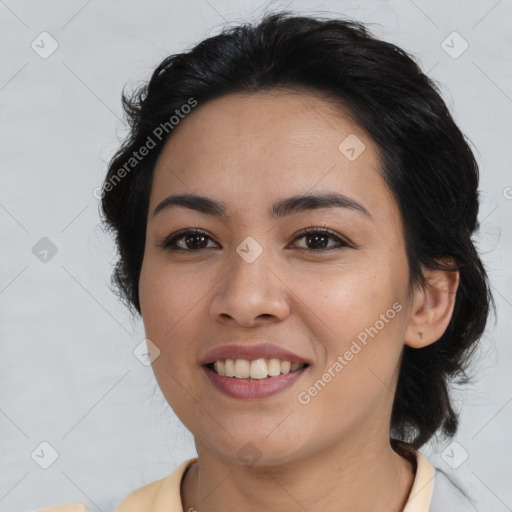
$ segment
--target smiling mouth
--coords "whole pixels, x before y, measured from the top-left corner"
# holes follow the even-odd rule
[[[261,380],[270,379],[277,376],[297,372],[309,366],[309,363],[293,363],[275,358],[269,359],[262,358],[251,361],[243,359],[220,359],[214,362],[204,365],[208,369],[218,375],[235,379],[252,380]]]

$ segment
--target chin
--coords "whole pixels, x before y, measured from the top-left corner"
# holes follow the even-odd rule
[[[278,466],[293,461],[299,457],[302,446],[290,445],[290,436],[283,435],[281,438],[270,439],[267,432],[257,433],[247,435],[247,430],[244,435],[229,437],[221,443],[213,441],[209,441],[209,447],[213,450],[221,457],[248,467],[263,467]]]

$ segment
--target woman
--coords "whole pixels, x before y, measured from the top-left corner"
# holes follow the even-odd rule
[[[152,366],[165,399],[194,436],[198,457],[184,462],[171,475],[131,492],[115,512],[274,510],[299,511],[406,511],[475,510],[466,495],[418,451],[436,433],[452,438],[459,425],[448,394],[449,379],[458,376],[463,382],[470,358],[483,331],[492,301],[486,274],[470,238],[477,226],[478,165],[435,86],[402,49],[374,38],[360,22],[296,16],[287,12],[268,15],[257,24],[234,27],[160,63],[148,84],[123,101],[132,125],[128,139],[112,160],[103,187],[102,206],[105,222],[115,235],[120,255],[113,278],[122,300],[143,319]]]

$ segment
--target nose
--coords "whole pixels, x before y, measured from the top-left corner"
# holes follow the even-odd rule
[[[243,249],[233,255],[231,268],[221,281],[220,285],[212,300],[210,307],[210,312],[216,320],[228,324],[233,322],[246,327],[282,321],[289,315],[291,310],[290,289],[282,278],[276,264],[272,260],[272,256],[269,251],[264,250],[254,259],[245,257]]]

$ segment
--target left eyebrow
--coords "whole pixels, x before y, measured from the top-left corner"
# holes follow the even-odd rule
[[[273,204],[268,213],[272,218],[278,219],[298,213],[306,211],[324,208],[344,208],[359,212],[370,219],[372,219],[370,212],[360,203],[354,199],[341,193],[330,192],[316,194],[298,195],[280,200]],[[224,203],[204,196],[193,194],[179,194],[168,196],[157,205],[153,213],[153,216],[166,209],[177,207],[181,207],[195,210],[207,215],[223,218],[230,218],[227,212],[229,207]]]

